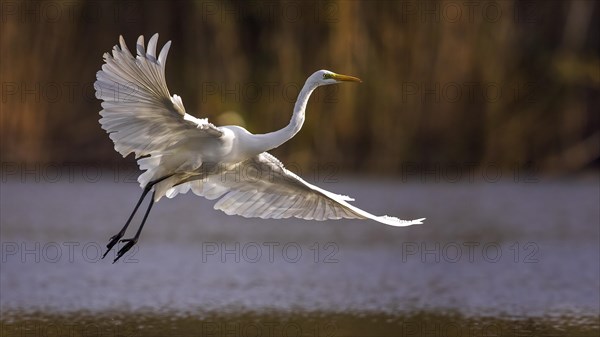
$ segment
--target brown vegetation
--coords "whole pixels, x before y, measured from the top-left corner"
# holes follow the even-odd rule
[[[218,123],[242,119],[249,130],[257,134],[283,127],[291,115],[294,98],[308,75],[321,68],[361,77],[363,84],[321,88],[309,104],[304,130],[294,139],[274,153],[283,160],[304,165],[335,162],[351,172],[355,170],[393,174],[402,169],[402,163],[413,162],[423,167],[456,163],[496,163],[503,166],[535,165],[545,170],[572,171],[598,163],[600,136],[599,4],[593,1],[507,1],[476,3],[457,1],[411,1],[245,2],[160,1],[142,2],[96,1],[2,1],[1,54],[2,110],[1,114],[2,162],[75,162],[94,164],[117,161],[118,155],[98,123],[100,104],[94,97],[92,85],[105,53],[115,45],[120,33],[132,47],[138,35],[160,33],[159,44],[173,40],[166,72],[170,91],[181,95],[189,113]]]

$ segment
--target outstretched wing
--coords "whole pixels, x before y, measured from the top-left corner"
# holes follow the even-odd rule
[[[270,154],[265,152],[231,167],[203,179],[186,182],[171,189],[166,193],[167,197],[172,197],[179,193],[185,193],[191,189],[194,193],[212,199],[221,198],[213,207],[231,215],[240,215],[246,217],[275,218],[275,219],[295,217],[310,220],[321,220],[346,218],[351,219],[369,219],[392,226],[407,226],[417,224],[421,224],[424,218],[413,220],[401,220],[395,217],[373,215],[348,203],[354,199],[324,190],[305,181],[285,168],[280,161]]]
[[[115,149],[125,157],[133,151],[136,157],[159,154],[175,143],[187,137],[220,137],[223,132],[204,119],[198,119],[186,113],[180,97],[175,94],[171,97],[165,81],[165,64],[171,41],[165,44],[157,58],[156,53],[158,33],[149,40],[147,51],[145,48],[143,35],[138,38],[136,48],[138,57],[134,57],[128,49],[122,36],[119,38],[120,45],[115,45],[111,54],[105,52],[104,57],[105,63],[97,74],[97,80],[94,84],[97,98],[103,99],[100,123],[109,134],[115,145]]]

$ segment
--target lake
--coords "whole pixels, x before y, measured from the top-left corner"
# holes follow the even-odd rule
[[[323,188],[355,197],[353,204],[375,214],[389,214],[405,219],[428,218],[423,225],[395,229],[372,221],[349,220],[314,222],[295,219],[281,220],[246,219],[211,209],[215,202],[189,194],[159,201],[154,207],[137,245],[114,265],[115,250],[105,260],[99,259],[109,238],[121,228],[142,191],[136,183],[110,177],[42,179],[36,176],[3,176],[1,191],[1,250],[0,301],[2,336],[144,336],[344,336],[348,335],[405,336],[597,336],[600,330],[600,186],[597,174],[567,179],[538,178],[532,181],[433,181],[346,177],[316,181]],[[132,235],[142,216],[137,216],[125,237]]]

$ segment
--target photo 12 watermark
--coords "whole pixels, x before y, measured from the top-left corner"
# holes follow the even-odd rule
[[[311,1],[307,2],[295,1],[275,1],[269,0],[265,1],[249,0],[251,1],[233,2],[211,1],[203,1],[199,8],[201,20],[204,22],[212,22],[225,23],[236,22],[248,17],[260,17],[263,22],[270,23],[288,23],[292,24],[297,23],[328,24],[340,22],[340,10],[338,2],[334,1]]]
[[[103,253],[106,251],[106,245],[98,242],[88,241],[89,242],[71,241],[58,242],[54,241],[43,242],[37,241],[2,241],[0,244],[0,262],[5,263],[38,264],[41,263],[98,263],[102,258]],[[137,263],[140,261],[136,257],[139,251],[139,246],[136,245],[121,258],[118,262],[129,263]],[[119,243],[116,250],[112,250],[113,256],[107,256],[111,261],[115,258],[118,250],[123,243]]]
[[[414,261],[418,261],[422,263],[457,263],[461,262],[474,263],[498,263],[502,261],[510,261],[514,263],[532,264],[540,262],[540,247],[538,243],[530,241],[526,242],[479,242],[475,241],[455,242],[414,242],[409,241],[401,243],[401,255],[400,259],[402,263]]]
[[[293,336],[328,337],[335,337],[339,331],[336,322],[322,321],[313,322],[307,321],[300,321],[291,319],[287,321],[256,320],[255,322],[229,322],[226,320],[212,320],[202,321],[197,329],[199,336],[212,337],[238,336],[259,337]]]
[[[541,167],[532,162],[521,163],[517,162],[510,165],[502,165],[496,162],[485,162],[481,163],[471,162],[465,162],[433,163],[423,164],[419,162],[406,161],[401,164],[399,177],[401,182],[437,183],[448,183],[452,184],[459,183],[473,184],[478,183],[494,183],[507,182],[531,184],[532,183],[539,183],[541,179]]]
[[[26,163],[7,161],[0,163],[0,182],[5,183],[9,182],[28,183],[91,183],[106,182],[139,184],[138,177],[143,172],[138,170],[131,164],[114,163],[108,167],[101,167],[72,162],[62,163]],[[272,182],[294,178],[283,175],[273,167],[261,166],[251,163],[231,167],[221,164],[209,171],[198,175],[197,180],[208,181],[209,178],[217,182],[242,182],[255,183],[261,180]],[[285,165],[286,169],[311,182],[330,184],[340,182],[341,166],[335,162],[315,163],[307,167],[295,162],[290,162]]]
[[[396,177],[402,183],[415,182],[425,184],[469,184],[511,182],[518,184],[540,183],[542,176],[540,166],[532,162],[521,163],[517,162],[510,165],[501,165],[495,162],[487,162],[481,163],[473,162],[423,163],[411,161],[402,162]],[[0,182],[5,183],[9,182],[26,183],[90,183],[107,182],[139,184],[138,177],[143,172],[136,169],[133,163],[113,163],[109,166],[102,167],[74,162],[58,163],[26,163],[11,161],[5,161],[0,164]],[[279,181],[294,181],[295,178],[282,173],[277,167],[259,165],[255,163],[243,163],[232,167],[220,164],[213,166],[211,170],[198,173],[196,180],[204,182],[210,181],[220,183],[256,183],[260,181],[275,183]],[[317,162],[307,165],[291,161],[285,163],[285,169],[307,181],[316,184],[335,184],[343,181],[343,166],[335,162]]]
[[[490,104],[499,102],[508,103],[525,102],[532,103],[536,102],[540,96],[540,84],[532,81],[506,83],[489,81],[483,82],[472,81],[458,82],[453,81],[445,82],[401,81],[401,103],[408,103],[413,102],[438,104],[459,103],[471,104],[478,103]]]
[[[105,22],[117,24],[128,24],[140,22],[142,2],[129,0],[113,2],[109,6],[103,1],[87,1],[84,3],[77,1],[28,1],[6,0],[1,2],[0,9],[0,21],[4,24],[12,22],[19,24],[71,24],[75,25]]]
[[[260,263],[304,263],[327,264],[339,263],[342,255],[340,246],[335,242],[315,242],[308,244],[291,241],[285,242],[276,241],[256,242],[228,242],[206,241],[199,246],[200,262],[205,263],[247,263],[251,264]],[[106,249],[106,245],[96,242],[66,241],[62,242],[50,241],[46,242],[34,241],[1,241],[0,246],[0,262],[5,263],[36,264],[41,263],[96,263],[102,260],[102,256]],[[125,263],[138,263],[139,246],[135,245],[119,261]],[[107,260],[114,260],[118,251],[123,243],[117,243],[117,249],[112,249],[112,256],[108,256]]]
[[[201,263],[215,262],[222,263],[258,263],[262,262],[271,263],[295,263],[306,262],[330,264],[340,262],[340,248],[338,244],[334,242],[329,242],[323,243],[315,242],[309,245],[303,244],[296,242],[279,242],[271,241],[267,242],[201,242]]]
[[[511,320],[510,323],[504,320],[486,319],[474,319],[471,321],[468,319],[453,319],[450,317],[442,317],[438,320],[433,319],[427,320],[416,318],[411,318],[401,321],[397,330],[399,337],[420,337],[424,336],[433,337],[449,337],[453,336],[474,337],[495,337],[499,336],[522,337],[558,337],[565,336],[558,329],[554,331],[545,326],[532,324],[526,320]]]
[[[1,103],[45,103],[49,104],[62,103],[73,104],[82,102],[96,104],[102,95],[100,87],[97,92],[93,82],[61,81],[36,81],[32,82],[22,81],[3,81],[1,85],[2,92]],[[244,82],[202,81],[196,84],[199,88],[200,102],[205,103],[212,101],[216,101],[221,104],[230,103],[241,103],[248,104],[260,102],[276,102],[295,103],[299,93],[305,82],[280,82],[276,81],[258,82]],[[111,97],[114,101],[126,103],[131,102],[136,102],[139,93],[145,90],[136,83],[121,84],[116,81],[110,91]],[[311,101],[327,103],[339,103],[339,88],[335,86],[330,86],[323,90],[317,91],[311,95]],[[405,94],[406,98],[417,93],[410,91]]]
[[[451,0],[447,1],[425,0],[420,1],[408,0],[403,0],[395,2],[400,8],[400,12],[397,19],[403,22],[412,22],[420,24],[479,24],[483,23],[490,24],[501,24],[507,21],[515,23],[530,24],[535,24],[541,21],[543,14],[542,10],[537,1],[519,1],[519,5],[513,6],[513,2],[503,1],[455,1]]]
[[[4,322],[0,323],[0,336],[5,337],[17,337],[34,336],[38,337],[69,336],[119,337],[131,337],[140,336],[140,331],[139,324],[127,322],[120,322],[117,324],[100,324],[92,322],[83,322],[80,320],[68,321],[67,319],[54,321],[47,319],[40,319],[40,321],[29,322],[7,323]]]
[[[69,104],[81,102],[97,102],[94,86],[92,82],[83,82],[69,81],[61,82],[51,81],[47,82],[43,81],[28,82],[24,81],[4,81],[2,84],[2,92],[1,99],[2,103],[24,103],[28,102],[37,103],[45,103],[52,104],[60,102]]]

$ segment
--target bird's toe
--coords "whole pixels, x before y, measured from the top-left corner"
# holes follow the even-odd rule
[[[129,239],[124,239],[120,241],[122,242],[126,242],[126,244],[118,251],[117,256],[114,260],[113,263],[114,263],[118,260],[126,253],[136,244],[137,240],[137,238],[133,238]]]

